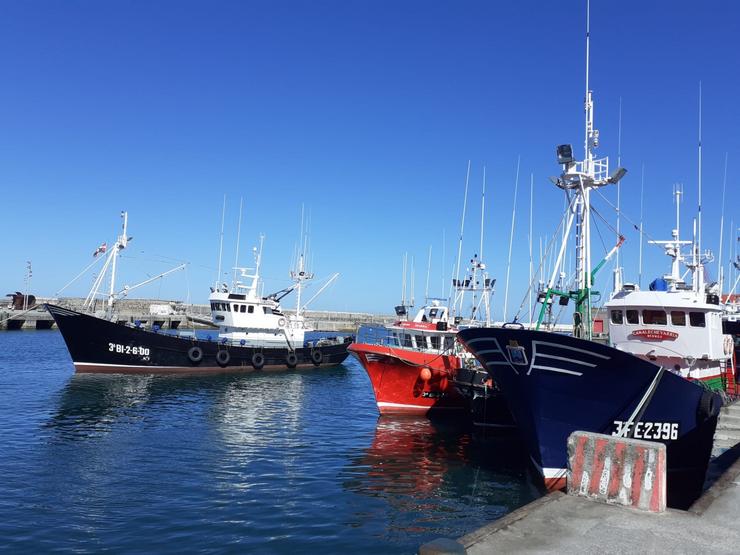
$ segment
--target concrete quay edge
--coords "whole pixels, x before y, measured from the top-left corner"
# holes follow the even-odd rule
[[[740,542],[740,528],[737,524],[737,516],[740,512],[740,443],[726,453],[727,460],[732,461],[709,489],[686,511],[668,509],[662,513],[649,513],[634,508],[604,503],[581,497],[569,496],[562,492],[554,492],[523,506],[503,517],[463,536],[455,542],[470,555],[494,553],[599,553],[603,555],[614,553],[737,553]],[[438,554],[460,552],[436,550]],[[421,546],[420,553],[427,553]]]

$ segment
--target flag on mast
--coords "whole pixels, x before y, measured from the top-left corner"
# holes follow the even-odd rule
[[[95,257],[99,254],[104,253],[107,251],[107,244],[108,243],[104,242],[93,252],[93,257]]]

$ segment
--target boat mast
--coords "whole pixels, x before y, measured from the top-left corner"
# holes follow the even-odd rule
[[[225,193],[223,199],[222,214],[220,236],[219,252],[218,265],[217,276],[214,289],[218,291],[220,286],[222,262],[223,245],[224,227],[225,213],[226,197]]]
[[[121,211],[122,225],[122,233],[118,238],[113,248],[111,264],[111,271],[110,286],[108,298],[108,311],[111,312],[115,296],[115,286],[116,264],[117,259],[120,250],[126,248],[128,240],[127,231],[127,211]]]
[[[465,187],[463,209],[462,213],[457,258],[454,284],[459,283],[459,275],[461,259],[462,243],[463,239],[466,210],[468,189],[470,172],[471,161],[469,159],[468,161],[466,174]],[[457,298],[453,304],[452,313],[453,317],[456,313],[457,305]],[[462,312],[462,295],[460,301],[460,312]]]
[[[572,145],[561,145],[557,147],[558,163],[563,166],[563,172],[559,178],[550,178],[557,186],[569,192],[569,203],[563,241],[547,290],[541,300],[542,304],[536,328],[541,325],[551,298],[555,295],[575,301],[574,326],[573,332],[575,337],[592,339],[591,295],[594,275],[622,245],[624,238],[620,236],[616,245],[598,264],[595,269],[591,270],[590,231],[590,195],[591,189],[603,187],[608,184],[617,184],[626,173],[624,168],[619,167],[609,176],[608,157],[596,159],[593,152],[599,145],[599,132],[594,128],[592,92],[589,87],[590,43],[590,2],[587,2],[586,43],[586,76],[584,160],[579,162],[573,156]],[[562,263],[567,237],[574,221],[575,225],[576,266],[576,291],[562,291],[554,288],[555,276]]]
[[[306,270],[306,265],[305,260],[308,247],[308,241],[307,224],[304,225],[304,207],[302,204],[301,225],[301,246],[296,263],[296,268],[290,272],[291,279],[296,283],[296,309],[295,313],[296,317],[300,317],[301,313],[301,294],[304,282],[313,279],[314,274]]]
[[[508,254],[507,269],[504,303],[503,319],[506,323],[507,319],[508,297],[510,271],[514,229],[515,224],[516,206],[518,189],[520,166],[520,156],[518,156],[517,165],[512,213],[511,221],[510,236],[509,250]]]

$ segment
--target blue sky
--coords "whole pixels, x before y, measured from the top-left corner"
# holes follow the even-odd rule
[[[585,2],[285,1],[89,1],[0,2],[0,179],[5,200],[0,225],[0,294],[23,289],[26,260],[33,260],[33,293],[51,296],[89,263],[96,245],[116,238],[120,209],[129,211],[131,244],[122,263],[120,284],[132,284],[188,260],[190,269],[141,290],[139,296],[205,301],[216,274],[222,197],[228,196],[224,266],[233,266],[239,198],[244,197],[241,264],[245,264],[259,233],[266,234],[263,273],[268,291],[284,288],[299,232],[302,204],[310,214],[314,272],[320,277],[339,271],[340,279],[312,307],[387,313],[399,301],[403,253],[415,256],[417,301],[424,293],[428,248],[432,246],[431,294],[440,295],[443,266],[448,280],[457,250],[467,160],[473,163],[463,256],[478,252],[482,167],[487,166],[485,258],[499,286],[493,304],[501,317],[517,157],[522,156],[508,306],[510,314],[523,297],[528,279],[529,179],[534,174],[534,241],[552,235],[561,215],[562,195],[546,178],[557,173],[555,145],[568,142],[582,157]],[[698,87],[703,87],[703,245],[718,251],[725,153],[729,157],[724,231],[740,226],[737,196],[740,171],[740,4],[729,1],[592,2],[591,84],[596,100],[595,118],[604,154],[616,164],[620,97],[622,102],[622,164],[630,170],[621,187],[624,214],[639,221],[641,165],[645,165],[645,230],[651,237],[667,239],[674,224],[671,190],[677,181],[685,186],[682,229],[688,233],[697,202]],[[639,237],[622,221],[628,239],[621,253],[627,279],[637,281]],[[668,259],[655,247],[644,246],[644,282],[668,269]],[[614,233],[601,223],[592,244],[595,260],[614,242]],[[90,276],[64,292],[84,296]],[[616,216],[599,200],[596,207],[614,224]],[[612,273],[604,269],[599,285],[607,291]],[[604,192],[614,203],[616,189]]]

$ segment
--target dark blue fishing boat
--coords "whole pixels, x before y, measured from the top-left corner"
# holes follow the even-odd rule
[[[534,464],[549,490],[565,487],[568,435],[578,430],[661,442],[667,444],[668,504],[674,507],[686,507],[699,495],[703,484],[722,398],[719,393],[651,361],[649,357],[639,357],[594,339],[592,298],[599,295],[592,289],[595,274],[620,247],[624,240],[620,235],[616,245],[592,271],[591,264],[590,239],[591,191],[619,182],[626,172],[622,167],[609,174],[609,158],[595,158],[594,151],[598,146],[600,136],[593,126],[593,102],[586,71],[586,124],[584,161],[575,161],[570,144],[557,147],[558,161],[563,167],[560,177],[551,179],[564,192],[568,204],[563,223],[563,242],[547,286],[537,295],[541,306],[537,323],[526,329],[520,324],[508,324],[501,328],[462,329],[457,336],[484,367],[504,394]],[[565,308],[571,301],[575,304],[571,334],[556,333],[552,323],[553,303]],[[565,254],[568,237],[575,230],[575,271],[572,281],[566,279]],[[588,68],[589,32],[586,28],[586,62]]]

